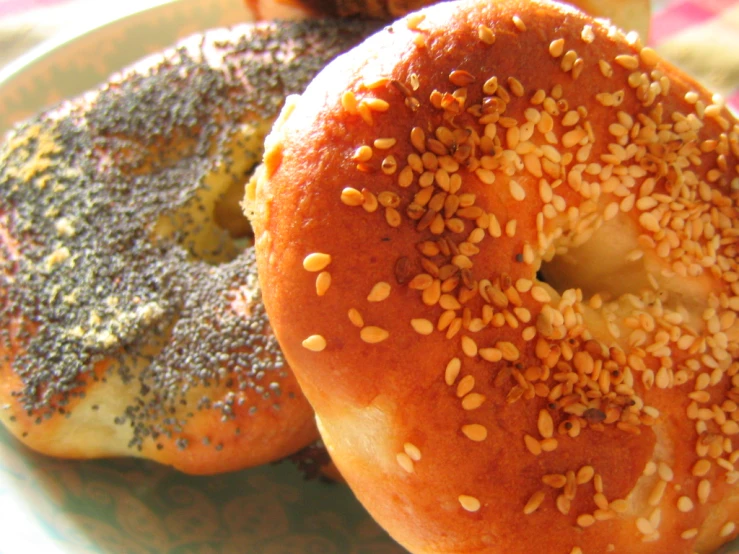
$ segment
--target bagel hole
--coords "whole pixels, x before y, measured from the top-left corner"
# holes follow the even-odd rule
[[[253,230],[241,207],[246,184],[261,160],[264,138],[269,129],[269,121],[256,126],[244,124],[229,142],[220,149],[225,153],[218,157],[220,163],[204,176],[202,184],[188,201],[176,209],[160,217],[154,229],[155,238],[175,241],[189,253],[192,258],[214,265],[230,262],[242,252],[253,244]]]
[[[586,242],[575,246],[560,244],[557,251],[551,260],[543,261],[536,274],[538,281],[545,283],[561,295],[568,289],[581,289],[584,302],[588,301],[597,294],[605,301],[621,297],[625,294],[639,294],[646,289],[654,290],[653,284],[650,280],[647,269],[642,259],[630,260],[629,255],[639,248],[637,235],[631,226],[615,220],[603,224]]]
[[[603,224],[585,243],[568,248],[565,240],[560,243],[559,250],[552,259],[541,264],[536,274],[539,280],[562,296],[568,289],[581,289],[584,304],[589,304],[597,293],[604,303],[617,303],[628,312],[640,303],[647,305],[658,301],[663,308],[682,315],[684,323],[700,335],[704,325],[702,317],[706,296],[712,288],[711,277],[707,274],[697,277],[684,277],[671,272],[662,259],[650,250],[644,251],[639,244],[638,228],[626,218],[617,218]]]
[[[245,182],[233,182],[222,191],[208,187],[198,190],[194,198],[179,209],[160,218],[155,229],[155,236],[161,239],[172,240],[180,245],[194,259],[214,265],[230,262],[253,243],[253,234],[250,224],[241,210],[240,203],[245,186]]]

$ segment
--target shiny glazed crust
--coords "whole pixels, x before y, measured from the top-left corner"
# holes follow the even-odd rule
[[[30,448],[55,456],[81,458],[131,455],[149,458],[190,473],[212,473],[238,469],[287,456],[317,438],[312,413],[280,351],[263,309],[247,224],[239,208],[245,182],[262,153],[263,139],[288,94],[301,92],[326,61],[355,44],[375,26],[368,23],[308,22],[244,25],[195,36],[112,77],[104,87],[46,112],[10,132],[0,149],[0,421]]]
[[[325,68],[301,97],[291,98],[268,138],[263,168],[247,189],[246,207],[252,218],[265,305],[281,345],[316,413],[323,439],[343,476],[369,511],[403,545],[414,553],[707,553],[735,536],[739,510],[735,471],[739,389],[739,287],[737,267],[739,127],[722,102],[629,35],[555,3],[509,1],[445,3],[403,18]]]

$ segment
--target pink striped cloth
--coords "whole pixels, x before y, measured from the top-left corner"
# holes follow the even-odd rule
[[[649,41],[663,56],[680,67],[703,83],[711,90],[721,93],[735,112],[739,113],[739,0],[669,0],[653,13]]]
[[[59,0],[0,0],[0,17],[7,16],[24,11],[38,8],[55,4],[63,3]]]

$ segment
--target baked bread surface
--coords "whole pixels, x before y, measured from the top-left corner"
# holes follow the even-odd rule
[[[248,188],[245,205],[255,227],[257,258],[265,305],[281,345],[317,415],[324,442],[345,479],[377,521],[411,552],[708,553],[737,535],[736,457],[739,284],[737,278],[739,127],[722,102],[629,35],[557,3],[508,0],[500,2],[461,1],[437,5],[402,19],[327,66],[300,97],[291,98],[267,140],[263,167]]]

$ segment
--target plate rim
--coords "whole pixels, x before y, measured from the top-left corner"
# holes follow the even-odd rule
[[[42,41],[0,68],[0,95],[3,88],[27,68],[39,62],[59,49],[91,33],[99,31],[107,27],[118,23],[129,18],[138,16],[145,12],[151,12],[176,3],[184,3],[185,0],[151,0],[149,5],[139,4],[132,10],[121,13],[113,12],[110,17],[90,25],[80,25],[68,30],[61,31],[53,36]]]

